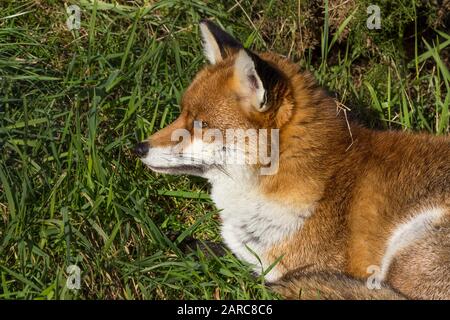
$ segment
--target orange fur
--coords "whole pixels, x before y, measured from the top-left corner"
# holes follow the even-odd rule
[[[181,116],[176,122],[152,136],[150,142],[152,146],[167,146],[172,129],[182,127],[191,130],[194,119],[206,121],[209,127],[224,131],[228,128],[280,128],[280,149],[279,170],[275,175],[259,176],[257,187],[261,194],[272,201],[297,208],[314,208],[313,213],[294,235],[275,245],[265,253],[265,258],[272,262],[283,256],[276,268],[283,274],[292,274],[296,270],[313,266],[315,283],[327,292],[327,297],[345,297],[362,298],[367,292],[356,281],[363,281],[370,275],[366,269],[372,265],[380,265],[390,238],[401,223],[414,216],[415,212],[431,207],[442,208],[444,216],[450,217],[450,138],[394,131],[377,131],[366,129],[356,123],[348,123],[342,112],[338,112],[336,101],[324,92],[309,73],[301,73],[297,65],[274,53],[262,53],[258,55],[265,65],[276,71],[277,78],[268,89],[270,108],[265,112],[256,112],[240,94],[240,83],[236,79],[234,64],[238,50],[232,48],[216,63],[201,70],[186,91],[181,102],[183,109]],[[450,279],[447,275],[450,271],[450,251],[442,248],[450,243],[450,222],[441,222],[440,234],[428,230],[425,236],[397,255],[387,276],[384,291],[379,297],[450,298]],[[277,286],[288,297],[294,297],[302,282],[291,279],[280,279]],[[350,288],[357,288],[354,295],[329,294],[330,290],[344,290],[346,282]],[[422,266],[416,275],[413,270],[416,265]],[[402,293],[389,292],[388,286]],[[326,286],[331,281],[340,285]],[[367,298],[374,298],[377,294],[368,294]],[[434,281],[426,272],[433,273]],[[434,259],[432,264],[426,259]]]

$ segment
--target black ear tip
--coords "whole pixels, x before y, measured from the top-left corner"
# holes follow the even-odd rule
[[[199,23],[199,25],[205,25],[208,29],[212,30],[211,29],[215,30],[213,29],[220,29],[220,27],[219,27],[214,23],[210,20],[206,18],[202,18]]]
[[[205,25],[209,31],[210,30],[213,34],[225,33],[219,25],[206,18],[202,18],[204,19],[201,19],[199,25]]]

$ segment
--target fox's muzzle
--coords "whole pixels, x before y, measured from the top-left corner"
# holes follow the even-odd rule
[[[137,143],[133,151],[138,157],[143,158],[146,156],[150,148],[150,145],[148,141],[145,141]]]

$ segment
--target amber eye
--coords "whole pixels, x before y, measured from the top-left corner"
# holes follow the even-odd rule
[[[197,123],[197,125],[199,128],[201,123],[201,128],[203,128],[204,129],[209,127],[208,123],[202,120],[195,120],[195,123]]]

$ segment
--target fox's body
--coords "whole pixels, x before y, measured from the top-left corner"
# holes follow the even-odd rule
[[[212,198],[221,211],[222,235],[225,243],[238,257],[252,264],[256,272],[262,272],[278,262],[265,276],[277,291],[289,298],[445,298],[450,298],[450,138],[420,134],[369,130],[347,121],[343,113],[338,111],[335,101],[319,88],[309,74],[302,74],[296,65],[281,57],[270,53],[256,55],[242,48],[240,44],[211,23],[203,23],[202,32],[206,54],[211,64],[199,73],[182,98],[183,111],[178,121],[149,138],[150,148],[143,156],[143,161],[158,172],[195,174],[207,178],[212,184]],[[279,129],[279,150],[278,169],[275,174],[259,175],[260,165],[209,165],[204,161],[186,165],[182,154],[200,142],[196,136],[176,154],[171,151],[176,143],[170,140],[171,132],[181,128],[192,132],[193,120],[200,120],[222,132],[229,128]],[[381,287],[370,290],[365,284],[369,276],[381,282]],[[214,143],[207,143],[206,153],[216,149]]]

